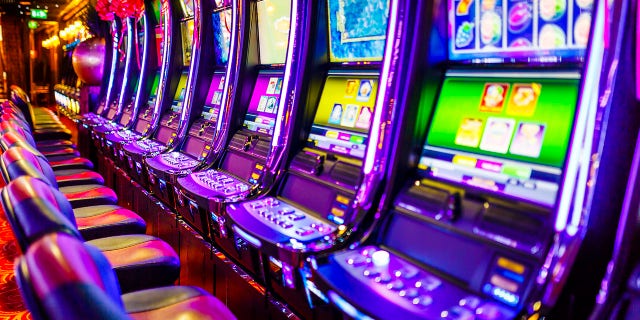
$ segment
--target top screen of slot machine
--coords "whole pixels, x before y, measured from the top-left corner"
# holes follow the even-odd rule
[[[188,19],[190,20],[183,21],[181,25],[182,39],[182,44],[183,66],[189,66],[191,62],[191,58],[193,43],[194,23],[194,19]]]
[[[350,1],[338,0],[328,0],[329,36],[329,57],[331,62],[345,62],[378,61],[382,60],[386,35],[389,12],[389,0]]]
[[[257,2],[259,47],[260,63],[264,65],[279,64],[283,64],[285,60],[288,43],[290,24],[290,15],[291,5],[290,1],[263,0]]]
[[[180,2],[182,10],[183,10],[184,17],[192,17],[194,14],[194,0],[181,0]]]
[[[226,65],[228,61],[231,34],[232,14],[232,9],[227,7],[220,7],[218,11],[214,11],[212,15],[212,21],[214,37],[215,65],[220,66]]]
[[[448,0],[448,8],[450,59],[460,61],[507,62],[511,61],[538,62],[580,61],[583,55],[588,41],[594,0]]]

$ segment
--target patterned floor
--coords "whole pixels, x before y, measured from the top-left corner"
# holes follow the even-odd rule
[[[26,309],[21,297],[15,281],[13,270],[13,261],[20,253],[19,249],[11,231],[10,227],[4,216],[0,214],[0,320],[18,320],[31,319],[31,315]]]

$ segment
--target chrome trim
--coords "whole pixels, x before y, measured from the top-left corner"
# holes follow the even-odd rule
[[[135,31],[137,30],[135,20],[130,17],[126,19],[126,28],[127,36],[126,53],[124,70],[117,107],[116,113],[112,121],[118,121],[122,115],[122,112],[126,103],[128,103],[129,97],[128,92],[130,91],[128,87],[130,73],[135,53],[135,49],[134,47],[136,43],[134,41],[137,35]]]
[[[173,10],[170,4],[170,0],[161,0],[161,18],[164,23],[163,28],[163,45],[162,60],[160,72],[159,83],[156,93],[156,98],[150,123],[149,122],[151,130],[144,134],[145,138],[151,137],[154,133],[160,122],[163,110],[162,108],[165,103],[164,100],[172,97],[165,97],[166,91],[165,93],[166,87],[170,78],[169,72],[173,45],[173,23],[174,23],[172,11]]]
[[[112,51],[111,64],[109,74],[109,78],[107,86],[107,90],[106,94],[104,98],[104,108],[99,115],[103,116],[107,114],[111,103],[113,93],[113,89],[115,78],[115,73],[117,68],[118,52],[118,44],[120,40],[120,32],[119,34],[120,27],[118,18],[114,18],[111,23],[110,28],[111,26],[112,46]]]
[[[190,125],[191,113],[193,109],[192,102],[196,93],[196,85],[201,75],[196,71],[200,69],[200,63],[202,52],[201,48],[202,26],[202,13],[200,0],[193,0],[194,8],[194,30],[192,36],[191,61],[189,67],[185,93],[182,108],[180,114],[176,136],[168,145],[168,149],[172,149],[180,145],[185,138],[189,130]]]

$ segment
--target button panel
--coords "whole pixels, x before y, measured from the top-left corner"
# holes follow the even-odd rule
[[[231,176],[215,170],[208,170],[204,171],[200,171],[192,174],[192,176],[198,184],[204,187],[217,192],[226,196],[235,195],[249,190],[250,186],[247,184]]]
[[[146,139],[144,140],[139,140],[135,142],[137,146],[141,148],[142,150],[150,152],[156,152],[160,151],[165,147],[162,144],[153,140]]]
[[[336,227],[310,215],[286,203],[280,201],[272,197],[246,202],[241,205],[253,216],[274,230],[296,240],[304,242],[314,240],[333,233],[336,231]]]
[[[198,163],[198,161],[186,155],[175,151],[174,151],[160,155],[162,161],[166,164],[175,168],[180,169],[190,168],[195,167]]]
[[[341,252],[334,255],[335,261],[348,273],[370,288],[371,292],[378,294],[395,304],[422,315],[429,319],[455,319],[459,320],[474,319],[512,319],[516,313],[500,304],[477,296],[456,286],[448,283],[436,276],[391,253],[374,246],[368,246],[360,249]]]

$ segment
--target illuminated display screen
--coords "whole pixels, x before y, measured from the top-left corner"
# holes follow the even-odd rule
[[[348,76],[328,76],[324,86],[320,101],[307,142],[307,146],[320,149],[342,155],[358,158],[363,158],[365,153],[369,130],[374,109],[378,83],[377,77]]]
[[[182,6],[183,12],[185,17],[192,17],[194,14],[194,0],[181,0],[180,2],[181,8]]]
[[[221,103],[224,84],[224,74],[220,73],[215,73],[212,79],[203,111],[202,112],[202,117],[207,120],[215,122],[219,114]]]
[[[218,9],[226,7],[231,6],[231,0],[215,0],[215,8]]]
[[[191,62],[192,47],[193,43],[194,24],[194,20],[190,19],[181,23],[182,41],[183,66],[189,66]]]
[[[260,64],[281,64],[285,63],[288,40],[290,25],[290,15],[291,5],[290,1],[261,0],[257,3],[260,58]]]
[[[265,134],[272,135],[279,103],[280,94],[282,86],[283,79],[282,75],[272,74],[260,74],[257,79],[256,83],[243,125],[248,130]]]
[[[161,1],[159,0],[153,0],[151,3],[156,23],[161,21]]]
[[[216,65],[225,65],[228,61],[231,34],[232,14],[231,8],[226,10],[213,13],[212,18],[214,37],[214,45]]]
[[[386,35],[389,10],[389,0],[352,1],[338,0],[328,0],[330,55],[330,62],[364,61],[378,61],[382,60]]]
[[[163,29],[161,25],[159,25],[155,27],[155,29],[156,51],[157,51],[157,65],[159,68],[162,64],[162,57],[164,48],[163,47],[163,38],[164,34],[163,33]]]
[[[181,75],[176,91],[174,96],[174,100],[171,109],[175,112],[180,112],[184,101],[184,96],[185,96],[188,73],[184,71]]]
[[[571,79],[534,79],[476,78],[446,77],[428,133],[419,166],[426,175],[469,185],[551,206],[555,203],[570,137],[578,94],[579,81]]]
[[[143,32],[139,32],[137,36],[137,42],[135,48],[137,51],[135,56],[136,58],[136,62],[137,70],[141,69],[144,51],[145,40],[145,33]],[[139,26],[139,30],[143,30],[142,26]]]
[[[159,84],[159,73],[156,73],[154,77],[154,78],[150,94],[150,98],[154,98],[157,96],[157,92]]]
[[[450,56],[451,60],[468,60],[486,58],[506,58],[525,61],[546,60],[551,57],[573,60],[577,60],[583,55],[588,41],[592,12],[593,0],[460,0],[449,0],[449,24]]]
[[[120,69],[124,68],[125,64],[126,64],[127,50],[127,46],[128,36],[124,33],[119,42],[117,47],[118,53],[118,68]],[[123,30],[123,32],[126,32],[126,30]]]

